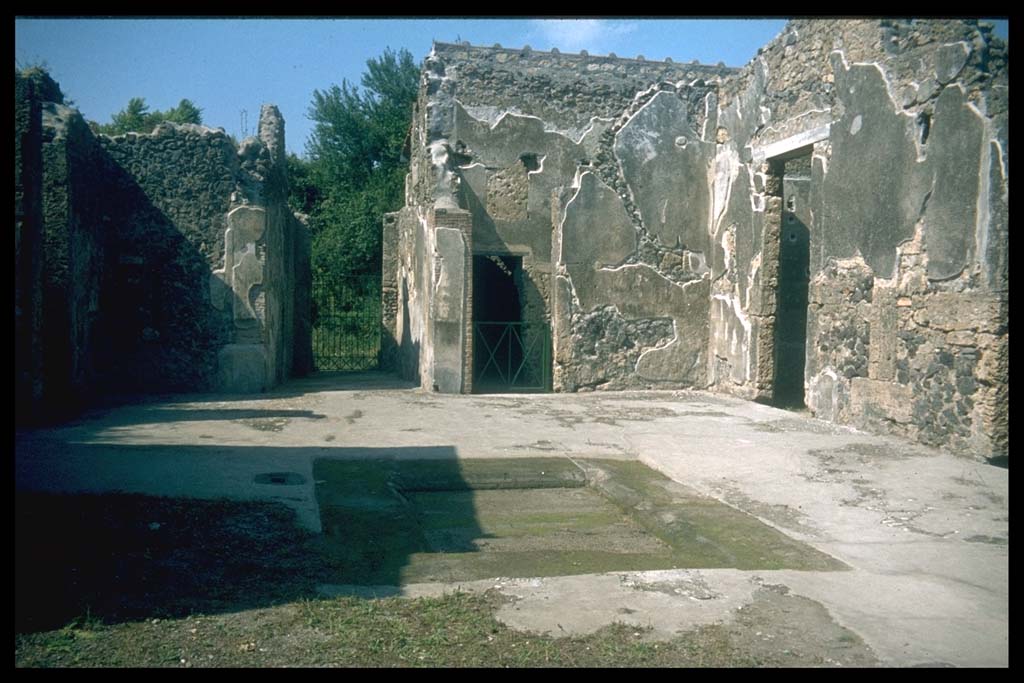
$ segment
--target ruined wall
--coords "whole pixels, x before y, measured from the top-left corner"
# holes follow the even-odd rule
[[[392,276],[394,280],[385,280],[384,291],[394,290],[395,296],[395,310],[393,338],[395,346],[393,362],[395,368],[403,379],[425,383],[428,387],[432,385],[431,367],[429,363],[430,349],[429,301],[433,286],[431,261],[433,232],[426,221],[414,207],[406,207],[398,212],[387,215],[393,219],[396,250],[392,251],[389,245],[384,248],[385,261],[383,272],[385,277]]]
[[[154,385],[175,390],[213,389],[243,392],[262,391],[309,366],[308,295],[297,292],[297,273],[308,273],[308,236],[286,206],[284,122],[275,106],[262,107],[258,138],[248,138],[238,147],[221,131],[198,126],[161,125],[150,135],[129,134],[100,140],[121,173],[118,178],[120,195],[129,197],[115,217],[119,291],[138,290],[139,296],[118,296],[107,309],[117,306],[125,325],[117,370],[141,389]],[[301,276],[308,291],[308,274]]]
[[[707,172],[715,127],[707,125],[707,110],[714,97],[710,81],[733,71],[725,68],[516,50],[437,44],[426,62],[412,133],[412,160],[407,190],[407,207],[469,211],[472,227],[461,230],[462,249],[471,244],[472,254],[521,256],[523,267],[520,295],[523,322],[553,329],[554,388],[568,390],[646,386],[690,386],[702,384],[705,370],[708,270],[706,262]],[[468,375],[473,351],[470,314],[464,311],[460,322],[466,329],[462,352]],[[461,294],[471,305],[472,263],[468,260]],[[440,347],[435,344],[428,350],[436,357]]]
[[[43,256],[41,306],[43,312],[41,334],[43,400],[55,417],[75,409],[95,394],[97,365],[105,350],[98,338],[100,333],[99,298],[107,257],[105,250],[105,217],[101,203],[106,189],[101,178],[107,163],[101,148],[78,112],[57,102],[44,102],[42,106],[43,143],[42,150],[42,250]]]
[[[1007,385],[1007,77],[1005,48],[988,26],[954,21],[794,21],[736,78],[722,85],[718,116],[720,142],[715,158],[711,320],[709,381],[716,388],[749,397],[771,398],[776,245],[782,216],[784,159],[800,154],[811,154],[809,288],[805,400],[819,417],[876,430],[891,430],[931,444],[987,456],[1005,454]]]
[[[157,388],[167,390],[211,389],[217,368],[216,350],[230,340],[230,324],[215,307],[210,295],[210,272],[223,262],[226,219],[239,165],[233,142],[222,132],[195,126],[160,125],[151,135],[133,134],[99,138],[112,163],[113,170],[105,179],[111,189],[105,207],[109,215],[111,268],[103,312],[110,324],[109,355],[104,372],[111,384],[121,390],[148,391]]]
[[[275,107],[263,107],[259,139],[249,138],[239,148],[221,131],[198,126],[160,125],[149,135],[94,136],[78,112],[57,102],[42,102],[42,223],[41,294],[28,303],[41,307],[42,366],[29,374],[42,386],[48,413],[61,401],[75,407],[102,393],[211,390],[261,391],[312,365],[309,347],[309,240],[304,228],[287,209],[283,122]],[[31,279],[28,260],[18,257],[18,282]],[[18,368],[32,367],[30,358],[19,356]]]
[[[18,423],[30,421],[37,416],[42,398],[42,258],[42,143],[41,84],[15,73],[14,102],[15,136],[14,141],[15,231],[15,351],[17,362],[15,369],[15,412]]]
[[[399,212],[385,214],[382,220],[382,282],[381,305],[382,314],[381,335],[380,369],[399,373],[401,366],[399,358],[400,346],[400,338],[398,330],[400,312],[399,253],[398,228]]]
[[[463,253],[521,256],[523,319],[552,326],[555,390],[704,385],[756,400],[779,401],[785,387],[820,417],[989,457],[1007,452],[1008,283],[1007,279],[1008,83],[1006,49],[985,24],[956,21],[794,20],[742,70],[437,43],[425,63],[412,131],[406,208],[398,217],[400,263],[393,287],[409,325],[399,326],[418,339],[415,354],[396,331],[400,357],[418,359],[420,374],[434,385],[438,368],[472,356],[471,336],[437,336],[440,305],[448,322],[466,325],[473,278],[457,265]],[[468,212],[472,224],[442,236],[438,215]],[[466,377],[442,385],[467,391]]]

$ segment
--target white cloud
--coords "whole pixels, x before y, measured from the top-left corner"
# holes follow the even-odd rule
[[[533,20],[534,33],[541,44],[533,46],[540,50],[555,47],[564,52],[578,52],[585,49],[594,54],[603,54],[614,50],[619,38],[636,31],[638,27],[636,22],[592,19],[560,19],[556,20]]]

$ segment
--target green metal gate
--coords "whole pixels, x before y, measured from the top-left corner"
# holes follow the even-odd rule
[[[530,325],[520,322],[495,322],[479,321],[474,323],[474,391],[481,392],[521,391],[546,391],[550,390],[551,358],[550,331],[546,325]]]
[[[378,369],[381,340],[381,276],[375,275],[319,280],[314,276],[312,291],[312,343],[315,368],[319,371],[358,371]]]

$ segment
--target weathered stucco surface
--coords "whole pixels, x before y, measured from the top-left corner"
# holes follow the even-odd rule
[[[439,273],[450,274],[448,249],[439,250],[434,211],[460,209],[470,217],[461,230],[464,253],[520,255],[524,274],[522,319],[551,329],[553,390],[704,387],[770,402],[786,378],[818,418],[906,436],[983,457],[1006,455],[1007,445],[1008,351],[1008,67],[1006,47],[984,22],[877,20],[794,20],[742,70],[438,43],[427,59],[410,139],[411,165],[395,251],[403,265],[386,277],[397,296],[394,345],[408,377],[418,365],[421,383],[468,392],[472,381],[472,268],[463,269],[461,291],[445,280],[446,297],[462,297],[461,335],[432,336],[445,321],[431,313]],[[779,250],[792,220],[804,231],[799,251]],[[795,253],[808,261],[802,282],[798,263],[779,269]],[[782,353],[804,341],[804,362]],[[463,378],[449,376],[461,353]]]
[[[417,269],[449,271],[436,246],[442,223],[431,215],[457,206],[469,213],[471,225],[463,229],[470,255],[511,255],[521,259],[520,305],[522,323],[551,329],[554,363],[552,384],[556,390],[699,385],[704,382],[709,275],[706,226],[710,200],[706,165],[715,148],[707,124],[708,97],[714,97],[708,83],[734,70],[704,66],[437,44],[425,63],[423,81],[412,129],[412,161],[407,186],[407,212],[414,210],[422,227],[399,230],[397,254],[402,254],[393,289],[406,304],[398,308],[393,341],[405,372],[414,357],[427,353],[435,363],[420,361],[422,385],[470,386],[472,362],[463,362],[464,377],[439,380],[438,372],[455,364],[436,360],[457,351],[467,360],[473,353],[471,298],[464,289],[463,338],[448,333],[443,340],[428,331],[427,319],[414,323],[436,291],[436,281],[411,275]],[[694,180],[680,184],[665,196],[673,174]],[[385,272],[396,259],[385,252]],[[436,262],[416,266],[418,258]],[[471,289],[471,269],[464,274]]]

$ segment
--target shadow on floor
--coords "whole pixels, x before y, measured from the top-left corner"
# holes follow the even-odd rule
[[[56,629],[78,619],[95,619],[108,623],[245,610],[322,597],[316,587],[321,584],[343,583],[369,575],[378,584],[400,585],[402,569],[411,554],[432,552],[401,496],[353,495],[328,501],[331,523],[324,536],[300,530],[293,510],[279,503],[156,497],[136,494],[59,494],[40,491],[123,488],[139,490],[149,481],[179,481],[181,490],[188,490],[188,475],[202,488],[202,467],[217,467],[217,460],[234,463],[267,462],[270,454],[279,462],[307,461],[312,454],[400,463],[403,458],[430,459],[432,473],[458,488],[461,476],[453,447],[378,449],[83,445],[66,443],[60,462],[19,453],[15,530],[15,626],[18,633]],[[254,483],[276,488],[285,499],[307,480],[297,472],[258,472],[252,467]],[[376,487],[386,490],[399,466],[365,470],[382,474],[379,481],[362,480],[353,491],[357,494]],[[456,510],[470,539],[478,533],[472,506]]]

